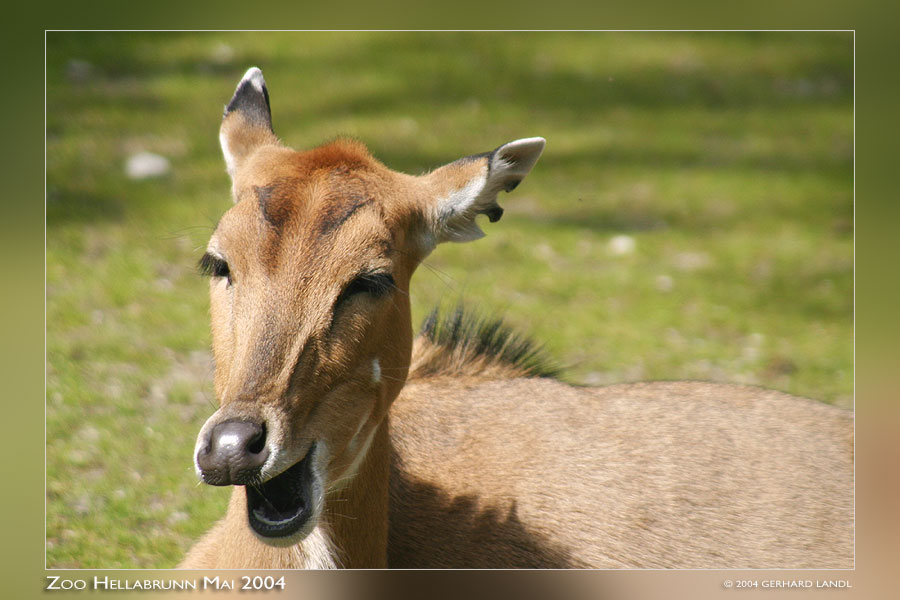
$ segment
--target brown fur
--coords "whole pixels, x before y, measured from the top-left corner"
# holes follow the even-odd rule
[[[391,409],[391,436],[394,446],[389,563],[393,566],[440,568],[571,567],[622,568],[847,568],[853,567],[853,502],[852,419],[844,410],[760,388],[692,382],[650,383],[578,389],[550,379],[487,380],[479,378],[437,377],[409,383]]]
[[[228,276],[213,277],[210,286],[216,396],[221,404],[198,438],[228,419],[265,423],[271,460],[260,477],[274,477],[301,459],[316,443],[316,476],[324,491],[311,533],[284,546],[257,538],[248,527],[244,488],[236,486],[226,516],[190,550],[181,568],[428,567],[852,567],[852,422],[849,413],[807,400],[757,388],[682,382],[577,389],[546,377],[523,359],[532,355],[513,338],[482,334],[473,346],[464,331],[450,346],[433,337],[413,343],[408,292],[411,273],[440,240],[469,241],[481,235],[475,216],[501,217],[496,193],[514,188],[534,164],[544,145],[540,137],[520,140],[416,178],[386,169],[356,141],[340,140],[304,153],[285,148],[268,128],[271,121],[251,70],[241,83],[220,131],[236,202],[219,223],[207,251],[228,264]],[[391,275],[391,289],[345,295],[359,276],[374,273]],[[253,118],[242,118],[240,107],[251,107]]]

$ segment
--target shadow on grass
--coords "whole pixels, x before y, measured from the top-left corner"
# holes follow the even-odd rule
[[[272,57],[252,50],[238,53],[233,62],[216,63],[198,49],[196,56],[181,58],[146,51],[148,45],[195,39],[226,42],[240,48],[244,34],[172,33],[57,33],[48,34],[48,129],[55,138],[66,139],[68,117],[107,106],[133,113],[135,121],[148,113],[180,117],[174,106],[151,93],[146,82],[166,78],[222,80],[222,95],[208,110],[217,112],[227,100],[235,82],[250,63],[262,66],[272,82],[287,80],[273,89],[274,121],[294,128],[317,121],[385,118],[413,110],[437,116],[455,111],[467,102],[476,102],[486,115],[530,115],[531,123],[595,121],[606,111],[620,109],[776,110],[818,106],[846,107],[849,120],[852,98],[852,57],[835,52],[850,37],[833,34],[660,34],[656,36],[601,33],[561,34],[417,33],[368,35],[364,42],[332,48],[325,60],[312,61],[290,45]],[[700,166],[755,169],[764,172],[837,171],[843,176],[850,174],[850,157],[840,154],[772,152],[761,156],[732,156],[700,147],[663,150],[656,148],[590,148],[565,154],[550,152],[542,159],[542,169],[565,169],[583,165],[644,167],[648,169]],[[784,65],[750,65],[737,72],[715,64],[682,69],[659,63],[637,61],[627,71],[609,59],[621,46],[650,40],[695,43],[702,49],[705,42],[744,41],[739,51],[753,58],[752,48],[796,42],[819,44],[821,52],[802,52]],[[47,181],[61,191],[47,206],[53,221],[120,218],[129,208],[124,200],[97,193],[70,193],[50,170]],[[378,158],[393,168],[412,173],[428,170],[456,158],[423,152],[413,148],[375,148]],[[352,83],[357,77],[383,73],[386,83],[370,88],[352,86],[339,98],[318,99],[315,92],[317,84],[338,77]],[[589,44],[597,63],[579,70],[564,60],[569,40]],[[84,82],[69,73],[73,59],[89,61],[92,69]],[[272,34],[274,40],[318,40],[316,33]],[[185,85],[184,98],[174,101],[195,104],[198,100]],[[99,124],[96,135],[115,136]],[[193,124],[183,121],[178,128],[192,130]]]
[[[48,190],[46,205],[46,221],[48,228],[65,223],[108,221],[122,221],[129,209],[127,202],[120,196],[62,189]]]

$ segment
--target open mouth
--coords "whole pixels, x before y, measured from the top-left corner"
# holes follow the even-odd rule
[[[262,484],[246,486],[248,516],[250,525],[256,533],[263,537],[278,538],[288,537],[296,533],[309,521],[313,511],[313,481],[312,464],[315,447],[314,443],[303,459],[279,475]]]

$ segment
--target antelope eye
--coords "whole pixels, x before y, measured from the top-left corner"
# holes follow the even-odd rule
[[[201,274],[214,277],[227,277],[230,283],[231,279],[230,269],[227,262],[220,258],[209,253],[205,253],[201,258],[198,265]]]
[[[367,294],[374,297],[384,296],[395,287],[394,279],[389,273],[364,273],[353,279],[344,289],[341,293],[336,303],[338,304],[351,297],[361,294]]]

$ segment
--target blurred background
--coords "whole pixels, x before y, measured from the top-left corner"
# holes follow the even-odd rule
[[[533,173],[513,194],[500,196],[504,220],[483,226],[488,237],[470,244],[440,246],[414,276],[412,292],[415,327],[434,304],[459,301],[498,316],[542,343],[570,383],[589,385],[652,379],[698,379],[762,385],[850,408],[853,394],[853,33],[690,33],[133,33],[48,32],[46,82],[47,566],[65,568],[171,567],[224,510],[230,491],[197,485],[190,456],[198,429],[214,409],[206,282],[195,266],[216,223],[232,202],[217,139],[222,110],[247,67],[262,67],[269,88],[275,131],[285,143],[301,150],[344,134],[362,139],[377,158],[395,170],[418,173],[518,138],[543,135],[548,145]]]

